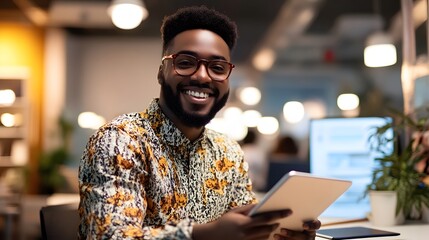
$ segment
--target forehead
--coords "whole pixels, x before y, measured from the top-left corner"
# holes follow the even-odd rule
[[[187,51],[194,52],[201,57],[219,56],[224,58],[230,61],[230,51],[228,46],[224,40],[218,35],[208,30],[198,29],[189,30],[182,32],[177,35],[172,39],[171,44],[169,48],[171,53],[176,53],[182,51]]]

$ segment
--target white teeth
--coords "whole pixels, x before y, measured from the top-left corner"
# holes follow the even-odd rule
[[[209,97],[209,94],[207,93],[199,92],[188,90],[187,89],[186,94],[187,94],[191,96],[193,96],[199,98],[203,98],[205,99]]]

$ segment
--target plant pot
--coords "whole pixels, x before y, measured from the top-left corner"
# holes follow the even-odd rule
[[[391,226],[398,225],[403,223],[405,219],[402,213],[396,215],[397,193],[394,191],[370,191],[369,194],[371,206],[371,213],[369,217],[370,222],[375,226]]]
[[[422,209],[422,221],[426,223],[429,223],[429,208],[427,206],[423,206]]]

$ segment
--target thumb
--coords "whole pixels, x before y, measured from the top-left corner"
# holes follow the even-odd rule
[[[248,205],[237,207],[231,210],[231,212],[239,213],[243,215],[248,215],[248,214],[251,210],[256,204],[250,204]]]

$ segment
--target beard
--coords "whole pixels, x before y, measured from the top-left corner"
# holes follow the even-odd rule
[[[178,85],[175,94],[170,85],[166,84],[165,81],[161,81],[161,90],[165,99],[165,102],[167,106],[173,113],[176,116],[181,120],[183,124],[189,127],[197,127],[197,128],[205,126],[207,124],[214,118],[218,111],[224,107],[228,99],[229,95],[229,91],[220,98],[219,97],[219,92],[216,88],[214,94],[217,99],[213,106],[207,114],[203,115],[185,111],[180,100],[180,94],[181,84]],[[208,88],[206,85],[202,86],[203,85],[196,82],[192,82],[189,84],[193,86],[204,87]]]

